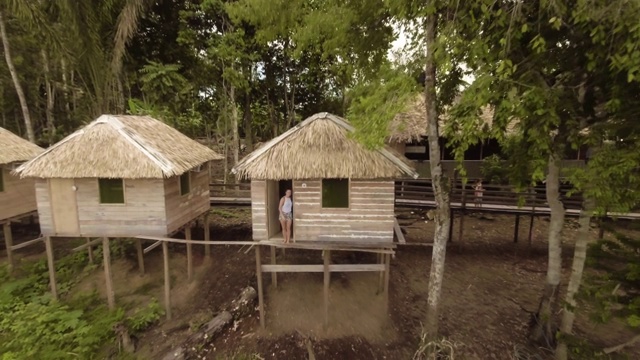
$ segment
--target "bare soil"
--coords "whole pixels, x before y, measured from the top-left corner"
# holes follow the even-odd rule
[[[390,298],[388,312],[384,308],[382,294],[378,294],[378,275],[366,273],[332,274],[330,293],[330,326],[323,329],[323,274],[278,274],[278,288],[272,287],[270,274],[264,274],[266,314],[266,330],[260,330],[257,305],[254,313],[234,324],[210,344],[199,350],[201,359],[309,359],[309,348],[317,359],[410,359],[417,348],[426,313],[428,279],[432,249],[427,245],[433,237],[433,223],[427,220],[423,210],[397,209],[398,218],[406,233],[407,242],[415,245],[399,246],[391,264]],[[525,349],[546,358],[550,353],[528,347],[526,336],[531,312],[536,310],[546,274],[548,220],[535,218],[531,244],[528,243],[529,217],[521,216],[518,243],[513,243],[515,216],[467,214],[464,221],[464,231],[459,239],[459,217],[454,221],[453,241],[448,247],[440,319],[441,334],[457,345],[456,356],[462,359],[512,359],[514,351]],[[140,359],[159,359],[230,302],[247,285],[256,287],[255,250],[240,246],[213,246],[211,258],[205,258],[202,248],[194,247],[195,279],[187,281],[184,244],[171,247],[172,309],[174,318],[170,321],[163,319],[140,337],[137,354]],[[117,303],[143,304],[155,296],[163,304],[162,250],[158,248],[145,256],[146,274],[139,275],[134,257],[115,261],[113,268]],[[213,209],[212,240],[247,240],[251,239],[250,208],[229,208]],[[596,325],[588,321],[586,314],[579,312],[575,328],[578,335],[599,347],[617,345],[632,337],[633,333],[618,322]],[[322,264],[321,252],[289,250],[277,253],[277,263]],[[572,245],[578,223],[570,218],[564,230],[563,270],[566,282],[571,267]],[[332,256],[333,261],[339,263],[372,263],[376,255],[340,253]],[[98,268],[95,273],[82,281],[77,291],[103,290],[103,274]],[[629,358],[640,358],[640,345],[627,350]],[[194,239],[202,239],[202,229],[193,232]],[[271,260],[268,250],[261,259],[265,264]]]

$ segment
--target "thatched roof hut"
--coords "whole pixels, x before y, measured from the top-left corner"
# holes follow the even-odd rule
[[[424,94],[417,94],[409,103],[405,111],[396,115],[389,126],[389,132],[388,143],[409,143],[415,141],[419,141],[428,135],[427,131],[428,127],[426,117],[426,107]],[[483,123],[490,127],[493,122],[493,117],[494,113],[492,107],[485,106],[480,116]],[[443,130],[449,115],[445,112],[440,115],[438,124],[441,131]],[[508,131],[512,131],[514,126],[510,126]]]
[[[15,218],[19,218],[32,213],[36,210],[35,190],[33,181],[20,178],[11,174],[12,167],[19,163],[32,159],[44,150],[40,147],[0,127],[0,221]],[[5,233],[5,237],[10,236]]]
[[[19,167],[16,171],[21,177],[36,178],[36,194],[42,234],[46,236],[121,237],[143,235],[164,235],[171,234],[208,211],[210,207],[208,166],[209,161],[223,158],[212,150],[200,144],[160,121],[147,116],[103,115],[54,145],[38,156]]]
[[[288,131],[271,140],[243,159],[231,170],[241,178],[260,179],[264,180],[330,178],[376,179],[381,178],[394,178],[406,175],[417,177],[411,162],[388,147],[375,150],[369,150],[348,135],[355,130],[345,119],[325,112],[313,115]]]
[[[17,162],[23,162],[31,159],[40,154],[43,150],[42,148],[20,137],[1,127],[0,128],[0,164],[9,164]]]
[[[38,156],[16,170],[22,177],[55,178],[95,178],[160,179],[180,175],[193,168],[208,161],[222,159],[222,157],[209,148],[194,141],[173,128],[160,121],[147,116],[113,115],[102,115],[97,119],[54,145]]]

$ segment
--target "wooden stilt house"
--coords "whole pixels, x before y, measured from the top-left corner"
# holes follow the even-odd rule
[[[15,218],[19,218],[24,215],[32,213],[36,211],[36,204],[34,182],[32,179],[21,179],[17,176],[10,174],[12,170],[22,163],[33,158],[41,153],[43,149],[36,145],[0,127],[0,222]]]
[[[19,221],[24,218],[32,216],[36,214],[36,203],[34,183],[33,179],[21,179],[10,172],[22,162],[32,159],[44,150],[40,147],[0,127],[0,225],[2,225],[2,231],[4,238],[6,251],[10,270],[12,270],[14,265],[13,254],[13,238],[11,226],[11,221]]]
[[[293,241],[306,241],[376,242],[387,243],[393,242],[394,216],[394,179],[407,175],[415,178],[419,176],[408,159],[387,147],[371,151],[348,136],[354,129],[346,120],[328,113],[317,113],[293,128],[268,142],[238,163],[232,171],[240,177],[251,179],[253,240],[279,239],[281,232],[278,216],[278,202],[286,189],[293,189]]]
[[[205,146],[201,145],[160,121],[147,116],[102,115],[96,120],[65,138],[16,170],[22,178],[35,178],[36,195],[42,232],[46,236],[101,237],[131,237],[139,235],[152,235],[163,236],[172,233],[209,210],[208,161],[221,159],[220,155]]]

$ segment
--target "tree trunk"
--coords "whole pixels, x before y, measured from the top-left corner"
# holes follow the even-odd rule
[[[232,83],[229,88],[229,103],[231,107],[231,112],[232,124],[231,122],[232,130],[232,134],[233,148],[232,146],[234,160],[233,165],[235,166],[239,161],[239,137],[238,128],[239,124],[238,119],[238,113],[235,98],[235,87]]]
[[[560,159],[556,152],[549,156],[548,173],[546,180],[546,193],[547,199],[550,209],[550,220],[548,240],[548,266],[546,282],[537,313],[534,316],[534,323],[530,334],[530,338],[534,343],[553,348],[555,341],[555,336],[553,316],[553,310],[557,303],[558,294],[561,275],[561,251],[562,239],[561,234],[564,223],[565,211],[564,207],[560,199],[560,193],[559,189],[560,181]]]
[[[254,143],[253,134],[252,123],[253,119],[251,109],[251,94],[248,90],[245,98],[243,115],[243,119],[245,136],[245,144],[247,153],[253,152],[253,141]]]
[[[18,96],[22,111],[28,139],[33,143],[36,141],[33,126],[31,120],[26,98],[21,85],[20,84],[17,72],[14,66],[10,51],[10,46],[5,24],[3,11],[0,9],[0,35],[2,39],[6,62],[12,78],[17,95]]]
[[[46,96],[46,115],[48,135],[48,144],[51,145],[55,142],[55,131],[54,111],[55,97],[54,88],[51,81],[51,74],[50,70],[49,61],[46,50],[42,48],[41,52],[41,56],[43,61],[43,66],[45,82]]]
[[[69,88],[67,74],[67,70],[66,61],[63,56],[61,59],[61,67],[63,87],[62,86],[64,101],[64,105],[67,119],[69,119],[70,113],[71,113],[69,103]]]
[[[440,160],[440,153],[438,123],[438,115],[436,105],[436,67],[434,55],[434,49],[436,41],[435,28],[436,17],[433,13],[426,17],[426,44],[427,48],[425,68],[425,91],[428,138],[432,184],[436,202],[434,242],[432,256],[432,260],[429,279],[428,296],[427,323],[425,329],[428,340],[435,340],[438,335],[438,327],[439,305],[444,272],[446,249],[450,224],[449,184],[443,172]]]
[[[591,199],[585,198],[583,204],[583,208],[580,214],[579,221],[579,228],[575,245],[572,269],[568,285],[560,328],[561,335],[555,355],[558,360],[567,360],[568,354],[567,344],[564,337],[572,334],[572,329],[575,316],[574,310],[576,306],[575,296],[580,287],[587,254],[588,245],[594,240],[590,234],[590,225],[594,204]]]

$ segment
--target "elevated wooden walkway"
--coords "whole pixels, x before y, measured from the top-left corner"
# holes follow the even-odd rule
[[[545,188],[541,186],[528,188],[518,192],[513,186],[497,185],[484,185],[481,199],[476,197],[472,182],[465,184],[459,181],[454,184],[451,194],[451,206],[452,210],[501,213],[508,214],[528,214],[545,216],[550,214],[550,209],[547,203]],[[430,179],[419,179],[417,180],[402,180],[396,181],[395,198],[396,206],[413,207],[435,208],[435,200]],[[223,205],[246,206],[250,205],[250,184],[245,182],[240,184],[210,184],[211,195],[210,199],[211,205]],[[572,193],[572,187],[564,185],[560,189],[562,201],[565,207],[567,216],[578,216],[582,205],[582,196],[578,193]],[[640,210],[627,213],[608,213],[606,217],[614,217],[624,219],[640,219]]]

